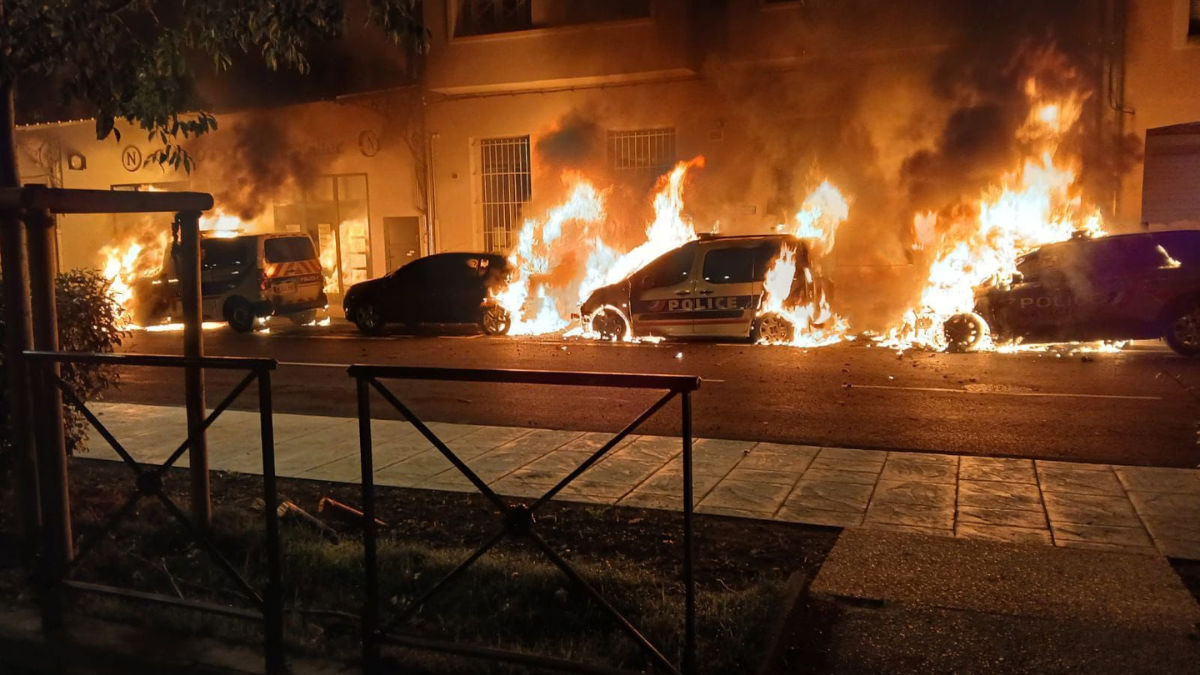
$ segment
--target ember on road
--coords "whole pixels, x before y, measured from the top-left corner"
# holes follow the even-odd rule
[[[269,333],[238,335],[222,328],[205,333],[208,355],[270,356],[282,362],[275,377],[275,408],[282,412],[354,416],[353,382],[339,365],[360,362],[408,365],[695,374],[705,378],[704,395],[695,397],[695,431],[699,436],[831,446],[1033,458],[1149,466],[1194,467],[1200,460],[1195,447],[1196,389],[1200,382],[1200,363],[1182,358],[1151,342],[1116,353],[1076,354],[1062,352],[948,354],[851,345],[808,349],[707,342],[611,343],[543,338],[491,337],[473,333],[363,336],[341,321],[329,327],[273,327]],[[639,392],[570,392],[515,386],[415,383],[400,387],[419,414],[438,421],[614,432],[648,401]],[[113,401],[180,404],[182,399],[172,374],[128,368],[121,387],[107,398]],[[131,352],[180,354],[181,339],[175,334],[137,332],[124,347]],[[646,433],[675,432],[675,418],[664,414],[651,420]],[[234,385],[231,376],[214,371],[207,375],[214,393]]]

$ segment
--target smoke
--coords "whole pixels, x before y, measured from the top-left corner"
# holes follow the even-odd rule
[[[288,192],[307,189],[321,173],[318,157],[311,151],[301,150],[302,146],[281,121],[286,119],[286,115],[254,112],[239,117],[233,126],[197,140],[192,150],[199,167],[199,176],[214,195],[215,203],[226,212],[236,215],[244,221],[251,222]]]

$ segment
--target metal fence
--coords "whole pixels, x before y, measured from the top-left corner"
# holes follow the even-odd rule
[[[25,351],[31,379],[38,387],[59,389],[66,402],[77,408],[132,472],[135,491],[121,506],[109,514],[100,530],[82,541],[70,562],[61,565],[47,559],[39,567],[44,613],[50,614],[49,624],[60,622],[59,590],[96,594],[189,609],[212,614],[263,623],[266,671],[272,674],[285,672],[281,586],[281,558],[279,540],[271,384],[270,373],[277,366],[274,359],[219,357],[190,357],[131,354],[95,354]],[[262,453],[267,587],[260,593],[239,573],[208,536],[206,529],[187,515],[163,489],[164,476],[194,442],[251,384],[257,382]],[[246,375],[161,465],[139,463],[93,413],[79,394],[55,372],[59,363],[113,366],[188,368],[246,371]],[[253,606],[252,610],[70,579],[78,564],[132,514],[144,497],[157,500],[178,524],[231,580],[244,598]],[[71,514],[59,514],[69,528]]]
[[[491,549],[506,538],[525,538],[544,554],[546,558],[618,623],[621,629],[642,648],[657,668],[671,674],[694,673],[696,644],[696,606],[694,570],[692,444],[690,394],[700,386],[700,378],[692,376],[484,369],[459,369],[368,365],[353,365],[348,372],[356,380],[360,443],[364,533],[365,595],[362,618],[363,666],[368,674],[377,671],[382,645],[422,649],[537,667],[588,673],[615,673],[620,671],[597,665],[401,634],[394,631],[416,615],[422,606],[461,575]],[[681,666],[674,663],[582,577],[577,570],[538,534],[534,517],[538,509],[573,482],[676,396],[681,400],[682,429],[683,497],[685,616],[685,635]],[[647,389],[667,392],[532,504],[508,500],[498,494],[381,381],[386,379]],[[379,576],[370,400],[372,388],[408,421],[500,511],[498,530],[461,563],[383,623],[379,605]]]

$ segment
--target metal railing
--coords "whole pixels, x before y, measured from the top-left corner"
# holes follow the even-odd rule
[[[58,589],[97,594],[188,609],[239,619],[263,622],[266,671],[273,674],[285,672],[281,583],[281,563],[275,467],[271,377],[277,361],[270,359],[222,357],[190,357],[134,354],[95,354],[25,351],[32,382],[60,390],[66,402],[78,410],[134,474],[134,493],[109,515],[99,531],[83,540],[72,558],[65,565],[49,560],[41,567],[44,605],[50,604],[57,613]],[[253,383],[257,381],[262,452],[267,586],[261,595],[220,551],[202,526],[193,521],[162,488],[166,473],[229,406]],[[182,368],[247,371],[246,375],[161,465],[139,463],[87,406],[85,402],[56,371],[60,363],[117,366]],[[80,562],[130,516],[143,497],[156,499],[193,540],[233,582],[242,596],[253,606],[252,610],[99,584],[76,581],[69,578]],[[69,514],[61,514],[69,527]]]
[[[611,673],[624,672],[598,665],[393,633],[397,628],[416,615],[420,608],[506,537],[526,538],[616,622],[620,628],[641,647],[659,670],[677,675],[694,673],[696,644],[696,606],[694,568],[692,447],[690,394],[700,386],[700,377],[677,375],[655,375],[486,369],[462,369],[364,365],[352,365],[348,372],[356,380],[359,423],[364,534],[365,598],[362,617],[363,667],[368,674],[377,671],[382,645],[388,644],[552,669],[588,673]],[[579,574],[577,570],[536,532],[534,512],[585,472],[676,396],[681,398],[683,486],[685,620],[682,665],[677,666]],[[508,500],[498,494],[379,380],[383,379],[548,385],[666,390],[665,394],[532,504]],[[370,393],[372,387],[411,424],[500,511],[500,528],[468,557],[396,613],[386,624],[381,624]]]

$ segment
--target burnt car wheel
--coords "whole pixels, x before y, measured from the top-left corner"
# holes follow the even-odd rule
[[[751,332],[751,338],[754,343],[777,344],[790,344],[795,336],[795,326],[788,318],[776,313],[769,313],[756,319]]]
[[[970,313],[961,313],[953,316],[946,321],[943,327],[943,333],[947,341],[947,351],[954,353],[960,353],[973,351],[981,345],[987,334],[987,324],[978,314]]]
[[[227,302],[224,309],[224,316],[230,327],[235,331],[241,333],[246,333],[252,331],[254,327],[256,319],[253,309],[249,302],[242,298],[234,297]]]
[[[1191,357],[1200,355],[1200,302],[1187,307],[1180,312],[1171,320],[1164,337],[1167,343],[1173,350],[1182,355]]]
[[[309,310],[288,315],[289,320],[296,326],[303,326],[311,324],[315,322],[317,318],[317,310]]]
[[[511,316],[508,311],[498,305],[489,305],[484,311],[480,321],[481,328],[486,335],[504,335],[508,333],[511,327]]]
[[[600,309],[592,318],[592,332],[596,334],[602,339],[608,341],[623,341],[630,332],[628,322],[619,312],[608,309]]]
[[[360,331],[365,334],[378,334],[383,331],[385,324],[377,307],[372,302],[365,302],[354,309],[352,320]]]

